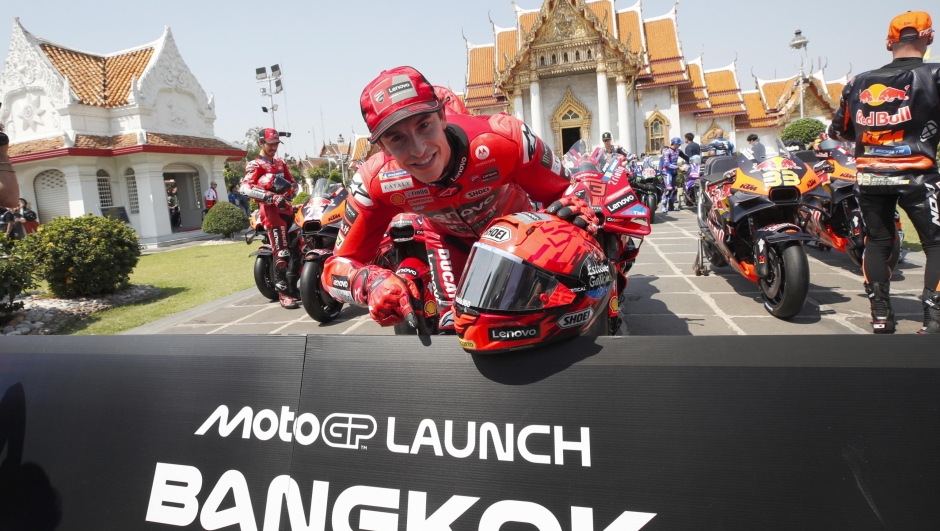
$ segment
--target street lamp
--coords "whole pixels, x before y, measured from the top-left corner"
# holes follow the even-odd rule
[[[276,129],[274,112],[277,111],[277,105],[273,103],[273,96],[283,91],[283,87],[281,79],[281,72],[279,64],[271,65],[271,74],[269,75],[265,67],[256,68],[256,82],[261,83],[267,83],[269,87],[260,89],[262,97],[268,97],[270,102],[269,107],[262,106],[263,112],[267,113],[270,111],[272,119],[272,128]]]
[[[800,110],[800,115],[801,119],[804,118],[804,85],[808,80],[804,73],[806,51],[809,41],[806,37],[803,36],[800,29],[796,29],[794,36],[789,43],[789,47],[795,52],[801,50],[804,52],[804,58],[801,58],[799,69]]]

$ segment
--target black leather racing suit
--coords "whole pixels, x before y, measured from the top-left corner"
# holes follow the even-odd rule
[[[838,139],[856,141],[857,191],[868,234],[863,268],[867,282],[887,283],[891,276],[888,260],[894,240],[897,236],[894,220],[896,206],[903,208],[916,228],[927,257],[925,288],[934,292],[940,290],[940,212],[938,208],[940,179],[936,160],[940,126],[940,64],[925,64],[920,58],[904,58],[895,60],[882,68],[861,74],[850,80],[843,91],[840,104],[829,130],[830,135]]]

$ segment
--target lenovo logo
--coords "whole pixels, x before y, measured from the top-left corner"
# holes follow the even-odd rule
[[[513,341],[536,338],[540,338],[540,330],[538,326],[533,327],[514,327],[495,329],[489,329],[488,333],[490,341]]]

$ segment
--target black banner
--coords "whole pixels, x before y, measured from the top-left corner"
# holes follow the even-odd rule
[[[311,336],[301,337],[143,337],[135,338],[20,338],[0,344],[0,530],[14,518],[31,519],[25,529],[177,529],[433,531],[464,530],[616,531],[686,529],[929,529],[940,523],[939,388],[935,343],[926,337],[768,337],[579,339],[552,347],[505,356],[469,356],[450,338]]]

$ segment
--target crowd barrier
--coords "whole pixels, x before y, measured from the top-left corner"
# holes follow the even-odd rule
[[[558,345],[501,356],[470,356],[451,338],[340,336],[123,336],[4,338],[0,345],[0,529],[123,530],[195,529],[381,531],[513,530],[576,531],[814,529],[931,529],[940,523],[940,353],[931,338],[908,336],[581,338]]]

